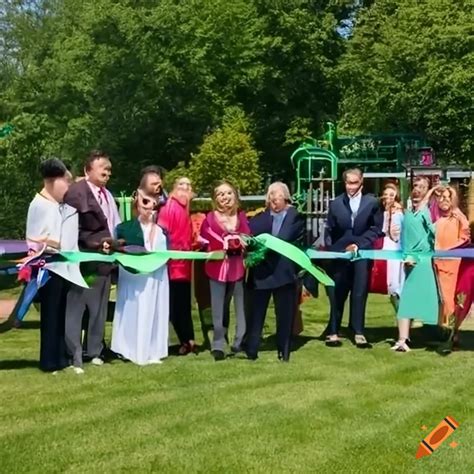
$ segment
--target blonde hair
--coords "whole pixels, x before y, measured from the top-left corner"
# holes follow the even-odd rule
[[[291,203],[291,197],[290,192],[288,186],[284,183],[280,181],[278,181],[269,185],[268,189],[267,190],[265,201],[267,207],[270,203],[272,198],[275,193],[280,192],[282,193],[284,198],[287,203]]]
[[[191,187],[192,185],[191,179],[186,176],[183,175],[176,178],[173,183],[173,190],[175,189],[180,181],[184,179],[188,180],[190,184]]]
[[[220,208],[217,202],[217,191],[221,186],[226,185],[231,189],[233,193],[235,198],[235,202],[233,207],[231,210],[232,215],[236,214],[240,206],[239,195],[236,187],[230,182],[226,180],[222,180],[217,182],[213,190],[213,194],[212,199],[214,209],[220,212],[225,211],[221,208]]]
[[[459,201],[457,192],[452,186],[446,185],[447,186],[443,186],[439,195],[440,198],[444,192],[448,191],[451,201],[451,206],[453,210],[454,210],[458,209],[459,205]]]

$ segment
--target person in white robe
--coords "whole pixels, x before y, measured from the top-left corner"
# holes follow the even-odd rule
[[[140,365],[159,363],[168,356],[169,285],[167,268],[165,264],[150,274],[133,274],[120,266],[117,288],[117,294],[111,345],[112,350],[126,359]],[[166,250],[166,237],[162,229],[156,223],[155,211],[156,203],[153,197],[146,195],[140,190],[136,193],[134,204],[137,217],[118,226],[116,230],[116,238],[125,241],[125,245],[139,246],[150,252],[161,250]]]

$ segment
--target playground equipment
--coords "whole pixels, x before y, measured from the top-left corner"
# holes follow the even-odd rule
[[[296,174],[296,189],[293,198],[300,212],[306,216],[307,244],[322,243],[324,236],[324,226],[330,201],[342,190],[342,174],[345,169],[357,167],[364,171],[364,187],[375,194],[380,194],[385,180],[395,182],[399,187],[403,203],[407,201],[409,185],[415,177],[421,175],[429,177],[432,184],[439,182],[450,182],[457,187],[468,186],[474,175],[473,171],[437,166],[434,151],[421,134],[394,133],[388,134],[368,134],[351,137],[338,137],[336,125],[328,121],[325,134],[320,139],[307,141],[301,144],[291,157],[291,161]]]

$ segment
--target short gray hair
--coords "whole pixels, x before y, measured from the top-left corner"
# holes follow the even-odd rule
[[[354,175],[358,176],[359,179],[363,180],[363,173],[361,169],[359,168],[349,168],[351,169],[347,169],[343,172],[342,179],[343,177],[343,182],[346,182],[347,180],[347,176],[351,174]]]
[[[288,186],[284,183],[280,181],[278,181],[269,185],[266,195],[266,205],[268,206],[270,202],[272,197],[276,192],[280,192],[282,193],[285,200],[289,203],[291,202],[291,197],[290,192]]]

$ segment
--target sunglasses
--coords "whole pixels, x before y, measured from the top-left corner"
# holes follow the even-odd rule
[[[156,205],[157,204],[155,200],[144,196],[136,191],[135,190],[132,194],[132,197],[134,200],[138,198],[139,197],[141,197],[141,203],[145,206],[152,204]]]

